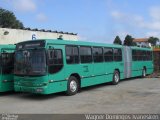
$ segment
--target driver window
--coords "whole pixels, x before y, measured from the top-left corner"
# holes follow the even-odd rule
[[[60,71],[63,67],[63,63],[62,50],[58,49],[53,49],[55,50],[49,50],[48,54],[48,58],[49,62],[48,60],[49,68],[49,73],[56,73]]]

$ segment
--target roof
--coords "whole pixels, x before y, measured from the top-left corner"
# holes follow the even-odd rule
[[[32,31],[45,32],[55,33],[66,34],[73,35],[77,35],[77,33],[67,32],[59,31],[53,30],[55,31],[51,30],[40,29],[34,28],[35,29],[27,28],[23,28],[19,29],[16,30],[25,30]],[[14,29],[12,28],[5,28],[8,29]]]
[[[13,48],[14,50],[15,46],[16,45],[10,44],[0,44],[0,49],[12,49]]]
[[[153,51],[156,52],[160,52],[160,48],[153,48]]]
[[[138,39],[133,39],[133,42],[148,42],[148,38],[136,38]]]

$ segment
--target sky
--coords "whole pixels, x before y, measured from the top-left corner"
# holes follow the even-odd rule
[[[14,12],[15,16],[23,23],[25,27],[36,28],[40,29],[53,30],[68,32],[78,33],[79,40],[84,41],[98,42],[105,43],[112,43],[117,35],[121,38],[122,42],[127,34],[128,34],[135,38],[144,38],[153,36],[160,38],[160,0],[0,0],[0,7]]]

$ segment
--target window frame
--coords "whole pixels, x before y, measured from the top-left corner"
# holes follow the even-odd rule
[[[113,62],[114,60],[114,55],[113,48],[111,47],[104,47],[103,51],[104,61],[105,62]],[[111,49],[112,51],[112,55],[105,55],[105,49]],[[109,57],[113,56],[112,57],[112,60],[108,60],[108,61],[104,58],[108,56]]]
[[[59,72],[63,69],[64,65],[63,54],[63,50],[59,48],[55,49],[50,49],[54,51],[56,50],[60,50],[61,51],[61,55],[62,59],[61,57],[62,61],[62,64],[53,64],[55,63],[51,64],[49,62],[49,55],[47,55],[48,57],[47,56],[48,62],[48,73],[51,74],[55,74]],[[50,67],[54,67],[57,66],[55,67],[60,66],[60,69],[59,67],[57,71],[53,71],[49,70],[52,68]],[[48,49],[48,51],[49,51],[49,50]],[[53,61],[53,58],[52,59]]]
[[[80,63],[80,52],[79,52],[79,46],[78,45],[65,45],[65,57],[66,57],[66,64],[79,64]],[[67,56],[69,56],[69,55],[67,55],[67,50],[66,51],[67,47],[72,47],[72,50],[74,49],[74,47],[77,48],[78,54],[77,57],[78,57],[78,61],[77,62],[75,62],[75,55],[72,53],[72,56],[74,57],[74,62],[73,63],[69,63],[67,62]],[[73,51],[72,51],[73,52]]]
[[[123,55],[122,55],[122,48],[113,48],[113,61],[115,61],[115,62],[122,62],[123,61],[123,58],[122,58]],[[114,50],[116,50],[116,49],[118,50],[118,49],[121,50],[121,55],[115,55],[115,51]],[[115,59],[116,56],[117,58]],[[118,57],[120,57],[120,59]],[[117,58],[118,58],[118,59]]]
[[[103,47],[101,47],[93,46],[92,49],[92,58],[94,63],[100,63],[104,62],[104,52]],[[98,54],[99,55],[94,55],[94,48],[97,48],[102,50],[102,54],[100,55]],[[101,56],[101,61],[95,61],[95,57],[99,57]],[[97,59],[98,58],[96,58],[96,59]]]
[[[82,46],[84,45],[81,46],[80,44],[79,48],[79,55],[80,63],[82,64],[86,64],[93,63],[93,55],[92,46]],[[80,49],[83,47],[90,48],[91,52],[91,61],[89,62],[82,62],[81,55],[81,50]]]

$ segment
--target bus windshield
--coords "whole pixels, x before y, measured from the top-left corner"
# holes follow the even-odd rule
[[[43,49],[29,49],[25,50],[20,50],[15,52],[15,65],[14,74],[19,75],[32,75],[30,76],[39,75],[45,75],[46,73],[46,57],[45,50]]]

